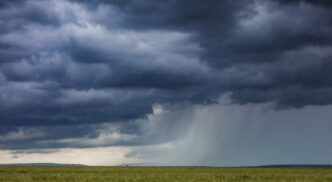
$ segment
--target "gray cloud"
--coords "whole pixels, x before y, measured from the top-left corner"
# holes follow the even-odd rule
[[[167,143],[186,136],[186,128],[191,126],[192,112],[189,108],[199,105],[215,104],[218,97],[226,93],[232,93],[231,99],[233,103],[246,105],[268,103],[273,102],[275,109],[307,108],[313,106],[330,105],[332,101],[331,80],[331,11],[330,3],[319,1],[272,1],[249,0],[238,2],[228,0],[203,2],[196,0],[190,2],[183,0],[153,1],[148,0],[112,1],[80,1],[52,0],[48,1],[33,0],[29,1],[0,1],[0,103],[0,149],[7,149],[81,147],[93,147],[115,145],[137,146]],[[156,117],[153,113],[158,105],[171,108],[176,108],[172,115],[163,114]],[[152,120],[158,124],[152,127]]]

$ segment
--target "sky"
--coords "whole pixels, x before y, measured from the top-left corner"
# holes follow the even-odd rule
[[[332,72],[332,2],[321,0],[244,0],[240,1],[226,0],[125,0],[0,0],[0,163],[70,163],[90,165],[115,165],[128,164],[151,165],[182,165],[237,166],[283,164],[332,164]]]

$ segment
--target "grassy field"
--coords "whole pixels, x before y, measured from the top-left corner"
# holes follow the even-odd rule
[[[301,182],[308,181],[306,182],[332,181],[332,169],[286,168],[226,168],[204,167],[102,167],[56,166],[0,166],[0,182],[9,182],[13,181],[22,182],[48,181],[57,182],[83,182],[87,181],[96,182],[100,181],[123,182],[212,182],[235,181],[247,181],[260,182],[271,181],[294,182],[296,181]]]

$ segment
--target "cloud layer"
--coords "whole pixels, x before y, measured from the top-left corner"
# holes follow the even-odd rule
[[[0,1],[0,149],[20,150],[27,149],[51,149],[69,147],[84,148],[89,147],[166,145],[170,142],[190,136],[194,138],[202,135],[191,134],[187,129],[196,126],[195,112],[191,110],[196,107],[209,108],[218,103],[219,97],[226,94],[236,107],[257,107],[266,104],[281,112],[314,107],[328,107],[332,102],[332,79],[331,75],[332,63],[331,3],[326,1],[296,0],[247,0],[239,2],[228,0],[212,0],[208,3],[197,0],[192,1],[178,0],[157,1],[147,0],[112,1],[40,0],[18,1]],[[217,152],[221,148],[206,147]],[[216,120],[222,120],[215,111]],[[274,126],[267,121],[264,126]],[[172,114],[164,114],[170,109]],[[258,118],[257,122],[266,119]],[[208,128],[219,124],[208,125]],[[209,136],[206,140],[213,141]],[[208,132],[211,128],[201,132]],[[224,137],[216,133],[217,137]]]

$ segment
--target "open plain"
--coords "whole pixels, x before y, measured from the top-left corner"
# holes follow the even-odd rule
[[[0,166],[0,182],[34,182],[38,181],[49,182],[101,182],[105,181],[120,182],[212,182],[241,181],[264,182],[268,181],[299,182],[323,182],[332,181],[332,169],[328,168],[233,168],[211,167],[99,167],[77,166]]]

